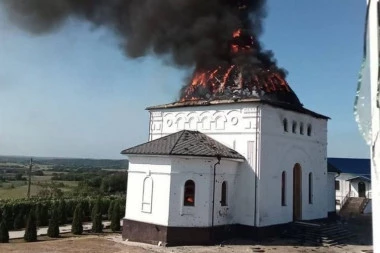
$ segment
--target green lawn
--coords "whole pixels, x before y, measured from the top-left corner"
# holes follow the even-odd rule
[[[45,175],[46,176],[32,176],[32,183],[35,182],[44,182],[51,181],[51,177],[53,176],[49,176]]]
[[[78,186],[79,181],[55,181],[53,182],[60,183],[62,182],[65,186],[65,188],[70,188]]]
[[[18,199],[27,197],[27,192],[28,188],[27,181],[11,181],[7,182],[2,182],[0,189],[0,199]],[[51,181],[51,176],[32,176],[31,196],[36,196],[39,191],[42,188],[36,184],[41,183],[45,183],[54,182],[58,184],[63,182],[64,186],[59,188],[63,191],[67,192],[71,190],[78,185],[78,181]],[[10,186],[13,185],[13,187]]]
[[[21,185],[14,188],[6,188],[4,187],[0,188],[0,199],[13,199],[26,198],[27,196],[28,185]],[[31,196],[33,196],[37,194],[39,190],[40,187],[36,185],[31,185]]]

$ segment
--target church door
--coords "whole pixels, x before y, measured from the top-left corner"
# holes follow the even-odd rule
[[[358,185],[359,197],[366,197],[366,187],[364,182],[359,182]]]
[[[294,221],[301,220],[302,218],[302,171],[301,167],[298,163],[294,166],[293,171],[293,219]]]

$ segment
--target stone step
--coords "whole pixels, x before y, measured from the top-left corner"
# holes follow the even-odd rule
[[[284,237],[292,238],[304,244],[323,245],[341,245],[349,239],[355,236],[355,235],[346,230],[344,227],[340,226],[336,223],[320,224],[316,224],[305,222],[297,222],[292,224],[290,229],[284,233]]]
[[[336,226],[325,227],[321,228],[321,231],[333,231],[341,229],[341,228],[335,225]]]
[[[303,226],[310,227],[320,228],[321,226],[321,224],[312,223],[310,222],[297,221],[293,223],[295,224],[293,225],[299,225]]]

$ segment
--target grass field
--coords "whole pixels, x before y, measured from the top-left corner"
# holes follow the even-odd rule
[[[0,191],[0,199],[18,199],[27,197],[27,192],[28,188],[27,181],[9,181],[1,184]],[[51,175],[46,175],[44,176],[32,176],[31,196],[36,196],[41,188],[38,184],[41,183],[48,183],[53,182],[58,184],[63,183],[64,185],[63,187],[59,187],[62,191],[67,192],[71,190],[78,185],[78,181],[51,181]]]
[[[27,196],[28,185],[22,185],[22,186],[18,186],[14,188],[3,188],[5,187],[0,188],[0,199],[13,199],[26,198]],[[36,185],[32,185],[31,188],[31,196],[37,195],[38,191],[39,191],[40,187]]]

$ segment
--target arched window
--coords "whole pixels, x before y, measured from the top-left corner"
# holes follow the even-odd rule
[[[151,213],[152,211],[152,206],[153,188],[153,181],[151,177],[146,177],[143,182],[143,187],[142,206],[142,212]]]
[[[292,132],[295,133],[297,132],[297,123],[294,121],[293,120],[292,127]]]
[[[195,202],[195,185],[194,181],[190,180],[189,180],[187,181],[186,181],[184,189],[184,206],[194,206]]]
[[[286,172],[284,171],[282,172],[281,183],[281,202],[282,206],[286,206]]]
[[[221,206],[227,206],[227,183],[225,180],[222,184],[221,191],[221,202],[220,200]]]
[[[288,132],[288,123],[287,119],[284,119],[283,122],[283,127],[285,132]]]
[[[308,178],[309,182],[309,204],[312,204],[313,202],[313,176],[311,172],[309,174],[309,180]]]
[[[311,124],[309,124],[307,128],[307,135],[310,136],[311,136],[312,128]]]
[[[304,135],[304,125],[302,122],[300,125],[300,134],[303,135]]]

